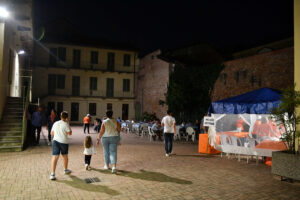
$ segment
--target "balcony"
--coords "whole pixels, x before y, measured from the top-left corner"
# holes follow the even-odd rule
[[[74,97],[93,98],[109,98],[124,99],[128,98],[129,99],[134,98],[134,92],[113,91],[113,95],[112,93],[105,90],[81,90],[74,93],[74,90],[58,89],[50,91],[47,96],[53,96],[70,97]]]
[[[73,61],[60,62],[62,61],[56,61],[58,62],[46,63],[34,63],[35,67],[55,68],[60,68],[72,70],[72,69],[90,71],[112,72],[123,73],[133,73],[135,72],[135,68],[134,65],[126,66],[116,64],[112,67],[108,68],[107,63],[103,63],[93,64],[89,62],[80,62],[80,64],[79,65],[75,65],[71,62]]]

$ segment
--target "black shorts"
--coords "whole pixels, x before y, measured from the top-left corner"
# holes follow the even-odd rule
[[[68,144],[60,143],[54,140],[53,139],[52,146],[52,155],[54,156],[62,154],[63,155],[67,155],[68,153],[68,149],[69,145]]]

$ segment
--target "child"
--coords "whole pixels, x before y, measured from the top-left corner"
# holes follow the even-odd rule
[[[86,136],[85,140],[84,141],[84,150],[83,154],[85,155],[85,168],[86,170],[90,170],[90,165],[92,154],[95,154],[94,145],[93,147],[92,138],[90,136]]]
[[[53,137],[52,148],[52,157],[51,168],[52,172],[50,176],[50,180],[55,180],[55,171],[58,159],[60,154],[62,155],[64,164],[64,174],[70,174],[71,172],[72,171],[68,169],[68,146],[69,148],[68,141],[68,135],[72,135],[72,131],[69,125],[68,120],[68,113],[64,110],[61,114],[61,120],[54,123],[51,131],[51,135],[55,137]]]

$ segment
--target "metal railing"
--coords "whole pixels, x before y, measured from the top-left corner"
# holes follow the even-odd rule
[[[95,64],[88,62],[81,62],[77,65],[72,65],[74,64],[70,61],[65,61],[67,62],[46,63],[35,63],[34,66],[37,67],[48,67],[68,69],[72,69],[89,70],[107,72],[131,73],[135,72],[134,65],[126,66],[118,64],[114,64],[112,68],[108,67],[107,63],[101,63]]]
[[[22,126],[22,150],[24,149],[24,145],[26,140],[27,132],[27,109],[29,104],[29,100],[30,88],[25,86],[24,85],[22,89],[24,96],[22,96],[23,105],[23,109]]]
[[[56,96],[70,96],[87,97],[112,98],[134,98],[134,92],[130,91],[126,92],[127,91],[113,91],[113,93],[111,93],[105,90],[80,90],[79,92],[73,93],[72,90],[68,90],[62,89],[61,90],[57,90],[53,91],[52,92],[47,94],[47,96],[51,95]]]

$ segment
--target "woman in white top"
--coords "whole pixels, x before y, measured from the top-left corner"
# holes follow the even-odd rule
[[[97,145],[98,143],[99,145],[100,139],[103,147],[104,163],[105,163],[104,169],[108,169],[109,168],[109,164],[111,164],[112,169],[112,173],[116,172],[117,152],[117,147],[120,137],[119,132],[121,131],[121,127],[119,122],[116,121],[118,120],[112,119],[113,112],[111,111],[107,111],[106,113],[107,119],[104,120],[101,127],[97,140]]]

